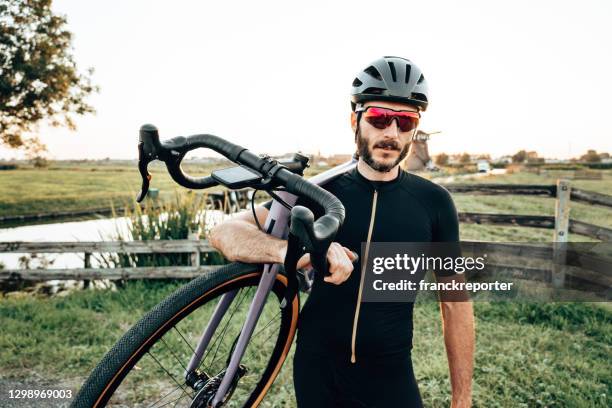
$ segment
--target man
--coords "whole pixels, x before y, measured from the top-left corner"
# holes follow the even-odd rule
[[[374,61],[353,80],[351,125],[354,132],[359,160],[356,168],[331,181],[323,187],[338,197],[346,208],[346,218],[327,254],[331,276],[324,277],[316,273],[311,293],[301,312],[294,361],[294,381],[297,403],[300,408],[347,407],[421,407],[422,403],[412,368],[411,356],[413,303],[370,303],[361,301],[368,245],[372,242],[457,242],[459,238],[457,213],[449,193],[442,187],[400,169],[399,164],[407,155],[422,111],[427,108],[428,98],[427,84],[419,68],[408,60],[396,57],[385,57]],[[471,387],[474,341],[473,313],[470,302],[441,302],[444,335],[450,371],[453,408],[462,408],[471,406]],[[260,263],[283,263],[287,242],[262,233],[256,226],[252,214],[246,212],[212,229],[210,238],[212,245],[233,261]],[[269,208],[261,206],[256,211],[260,224],[264,222]],[[303,200],[298,204],[310,206],[318,217],[321,211]],[[310,263],[307,254],[297,266],[304,267]],[[361,255],[353,268],[353,251]],[[361,253],[361,243],[366,243],[366,253]]]

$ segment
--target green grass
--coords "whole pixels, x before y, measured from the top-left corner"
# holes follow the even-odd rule
[[[110,207],[111,203],[120,206],[133,203],[140,189],[141,179],[136,166],[101,168],[82,165],[74,167],[52,167],[48,169],[32,169],[0,171],[0,215],[15,215],[84,210],[92,208]],[[183,189],[171,179],[166,170],[159,165],[153,163],[149,172],[154,175],[150,187],[159,189],[162,196],[171,197],[176,190]],[[209,169],[204,167],[187,168],[196,176],[209,174]]]
[[[605,305],[570,303],[540,304],[474,303],[477,322],[477,349],[474,382],[474,402],[476,407],[608,407],[612,402],[612,373],[609,369],[612,335],[612,312]],[[132,282],[120,291],[81,291],[65,297],[46,298],[2,299],[0,303],[0,325],[4,328],[0,334],[0,376],[26,380],[33,372],[44,373],[45,378],[68,379],[79,384],[108,349],[136,320],[179,285],[157,282]],[[450,399],[448,372],[437,304],[429,302],[417,303],[415,315],[415,347],[413,353],[415,372],[427,407],[448,407]],[[294,406],[291,363],[289,358],[275,384],[275,393],[267,397],[265,406]]]

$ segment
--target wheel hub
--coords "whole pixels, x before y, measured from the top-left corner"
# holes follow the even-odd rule
[[[204,382],[195,383],[197,389],[199,388],[189,408],[207,408],[212,407],[212,401],[217,392],[222,381],[226,373],[226,368],[215,376],[209,378]],[[229,388],[220,405],[217,405],[215,408],[222,406],[231,396],[237,386],[239,381],[249,370],[242,364],[239,366],[235,376],[231,383]]]

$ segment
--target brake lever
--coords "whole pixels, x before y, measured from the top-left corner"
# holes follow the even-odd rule
[[[143,154],[142,149],[143,151],[143,144],[141,141],[138,146],[139,152],[139,156],[138,167],[142,180],[141,190],[136,200],[140,203],[144,198],[148,192],[150,181],[152,177],[148,170],[148,165],[150,161],[142,158]]]
[[[142,181],[141,191],[137,198],[137,202],[141,202],[145,197],[148,192],[150,181],[152,177],[148,170],[148,164],[152,161],[159,158],[159,156],[162,151],[157,129],[154,125],[145,124],[140,128],[138,149],[139,155],[138,166]]]

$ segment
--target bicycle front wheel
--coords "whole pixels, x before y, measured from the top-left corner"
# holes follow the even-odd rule
[[[197,370],[212,378],[221,376],[244,322],[250,304],[262,274],[261,266],[236,263],[223,266],[186,284],[155,307],[125,334],[104,357],[88,378],[74,400],[72,407],[155,407],[170,406],[183,407],[198,406],[195,389],[187,384],[184,373],[202,332],[221,296],[236,289],[237,294],[218,327]],[[297,325],[299,306],[298,295],[284,308],[279,308],[288,283],[285,275],[278,275],[241,362],[246,371],[233,388],[231,396],[222,406],[235,407],[257,407],[271,387],[290,349]]]

